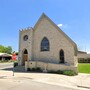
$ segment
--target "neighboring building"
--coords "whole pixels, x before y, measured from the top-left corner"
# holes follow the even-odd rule
[[[34,27],[35,28],[28,28],[20,31],[19,42],[19,53],[18,57],[19,61],[19,65],[25,65],[25,69],[27,70],[27,68],[33,68],[40,67],[43,71],[56,70],[72,70],[76,72],[78,72],[77,67],[78,62],[77,61],[77,46],[63,31],[52,21],[44,14],[42,14],[42,15]]]
[[[79,50],[77,54],[78,60],[78,62],[83,63],[90,63],[90,54],[87,54],[87,52],[80,51]]]
[[[0,53],[0,61],[4,61],[11,60],[12,59],[12,55],[5,53]]]

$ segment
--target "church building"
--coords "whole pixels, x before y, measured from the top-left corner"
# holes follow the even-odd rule
[[[77,64],[78,66],[77,57],[77,45],[55,24],[50,18],[43,13],[33,28],[31,27],[32,28],[23,29],[19,31],[19,54],[18,58],[19,62],[18,64],[23,66],[24,65],[26,71],[29,68],[35,68],[39,67],[40,68],[44,71],[46,72],[51,70],[55,71],[60,70],[72,70],[77,73],[78,73],[78,71]]]

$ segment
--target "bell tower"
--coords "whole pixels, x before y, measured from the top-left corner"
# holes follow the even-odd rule
[[[31,60],[32,60],[32,47],[33,35],[33,31],[32,27],[29,28],[20,30],[19,33],[19,53],[18,57],[19,63],[17,64],[21,65],[25,65],[25,62],[27,62]]]

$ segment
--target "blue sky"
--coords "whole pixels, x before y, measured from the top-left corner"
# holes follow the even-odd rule
[[[59,25],[60,28],[76,43],[79,49],[85,51],[90,52],[90,0],[0,0],[0,44],[6,46],[12,46],[13,48],[13,50],[18,51],[18,45],[19,33],[19,29],[21,29],[29,27],[33,27],[43,12],[57,25]]]

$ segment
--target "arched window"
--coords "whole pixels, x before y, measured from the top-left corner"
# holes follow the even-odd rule
[[[60,53],[60,63],[64,63],[64,52],[61,48]]]
[[[41,42],[41,51],[49,51],[49,40],[45,37],[44,37]]]

